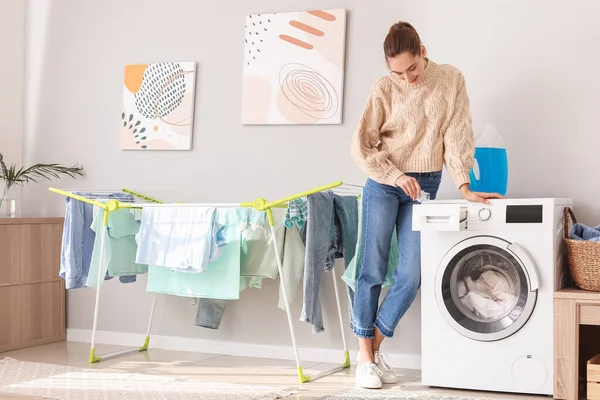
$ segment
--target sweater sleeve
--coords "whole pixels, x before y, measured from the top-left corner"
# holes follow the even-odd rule
[[[395,186],[396,180],[404,174],[393,164],[389,158],[389,152],[380,150],[378,146],[379,142],[380,131],[385,119],[384,97],[377,85],[372,90],[353,138],[351,149],[351,153],[354,160],[358,167],[371,178],[377,182],[391,186]]]
[[[469,173],[474,163],[474,137],[472,127],[472,120],[465,82],[463,75],[459,73],[454,108],[448,128],[444,135],[444,161],[447,169],[452,179],[457,187],[470,183]]]

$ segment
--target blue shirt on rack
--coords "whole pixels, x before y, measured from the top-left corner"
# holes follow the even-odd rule
[[[66,199],[65,216],[61,252],[61,261],[59,275],[65,282],[66,289],[73,289],[85,287],[88,277],[94,244],[95,238],[95,233],[91,228],[93,217],[93,207],[91,204],[67,197]],[[75,192],[77,195],[89,198],[101,198],[115,199],[126,202],[132,202],[135,198],[130,195],[118,192],[105,195],[100,195],[96,196],[92,193],[81,193]],[[123,282],[132,282],[131,277],[121,277]]]

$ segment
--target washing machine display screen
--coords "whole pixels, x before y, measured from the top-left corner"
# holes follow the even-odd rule
[[[543,205],[509,205],[506,209],[506,223],[523,223],[534,224],[543,222]]]
[[[478,333],[493,333],[502,331],[516,321],[522,314],[528,295],[526,276],[520,264],[507,250],[491,245],[474,245],[463,250],[455,256],[445,270],[442,285],[442,294],[446,307],[452,318],[467,330]]]

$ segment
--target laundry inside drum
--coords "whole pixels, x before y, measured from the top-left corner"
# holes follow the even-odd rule
[[[500,253],[489,249],[476,249],[464,256],[456,265],[452,273],[450,281],[450,290],[454,303],[465,316],[475,321],[486,323],[501,320],[512,312],[519,299],[521,288],[521,279],[515,265]]]

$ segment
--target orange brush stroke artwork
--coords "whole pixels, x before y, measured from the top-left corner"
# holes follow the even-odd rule
[[[289,12],[247,15],[245,21],[244,50],[244,80],[242,92],[242,125],[329,125],[342,123],[347,10],[343,8],[331,9],[309,9]]]
[[[308,11],[308,13],[312,15],[330,22],[336,20],[336,17],[333,15],[324,11],[318,10],[314,10],[312,11]]]
[[[312,35],[321,37],[324,36],[324,32],[320,30],[308,25],[298,21],[292,20],[289,24],[294,27]]]
[[[279,37],[280,39],[300,47],[309,50],[313,50],[314,46],[310,44],[300,40],[287,35],[280,35]]]

